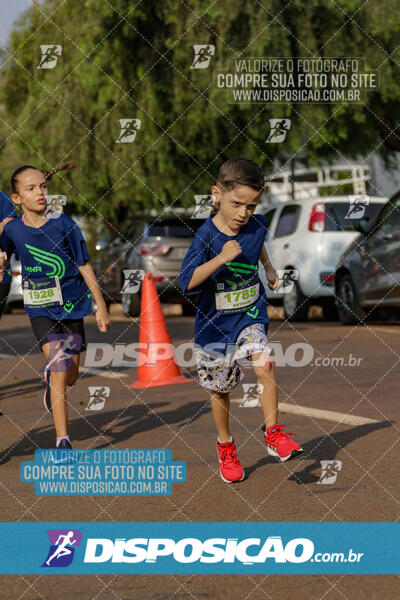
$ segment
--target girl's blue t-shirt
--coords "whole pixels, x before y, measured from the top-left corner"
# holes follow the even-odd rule
[[[76,319],[81,318],[90,314],[92,302],[91,294],[78,268],[90,260],[85,241],[78,225],[68,215],[62,214],[55,218],[51,218],[38,228],[31,227],[24,224],[21,217],[9,222],[4,228],[0,241],[0,248],[9,255],[15,250],[21,260],[22,270],[22,285],[38,290],[38,284],[46,280],[58,277],[63,299],[63,304],[44,306],[24,306],[30,319],[40,316],[45,316],[55,320]]]
[[[236,341],[240,332],[245,328],[256,323],[262,323],[267,333],[269,321],[267,310],[266,293],[258,274],[259,259],[266,233],[266,219],[262,214],[253,215],[235,236],[229,236],[221,232],[214,224],[211,215],[199,229],[182,263],[179,278],[180,287],[185,295],[200,294],[195,321],[195,343],[210,350],[222,353],[226,353]],[[224,244],[231,240],[236,240],[240,245],[243,252],[233,260],[223,265],[217,270],[200,286],[187,292],[187,287],[196,268],[212,259],[220,253]]]
[[[7,194],[3,192],[0,192],[0,222],[6,218],[11,217],[16,218],[17,216],[14,206],[11,200]],[[11,282],[11,274],[10,267],[8,267],[5,270],[2,282],[5,284]]]

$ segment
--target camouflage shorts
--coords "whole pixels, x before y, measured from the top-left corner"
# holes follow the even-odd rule
[[[237,386],[244,376],[243,366],[238,361],[247,358],[252,355],[262,352],[269,352],[266,332],[263,324],[259,323],[247,327],[241,331],[236,341],[233,351],[227,354],[217,353],[210,354],[199,348],[195,348],[195,353],[199,382],[201,386],[212,391],[227,393]]]

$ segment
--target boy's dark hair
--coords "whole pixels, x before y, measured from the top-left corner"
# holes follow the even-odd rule
[[[265,180],[264,173],[261,167],[256,163],[249,159],[240,157],[227,160],[221,167],[217,179],[217,183],[224,191],[228,191],[232,189],[237,185],[245,185],[259,191],[264,190]]]
[[[17,193],[18,176],[25,171],[29,169],[32,169],[41,171],[42,170],[30,165],[25,165],[20,167],[15,170],[11,177],[11,187],[12,193]],[[75,168],[75,164],[72,162],[67,162],[61,166],[61,167],[46,171],[42,171],[44,176],[47,181],[51,180],[54,174],[60,171],[65,170],[69,170]]]

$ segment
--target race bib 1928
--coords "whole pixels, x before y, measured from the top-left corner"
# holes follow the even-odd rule
[[[56,275],[55,277],[36,279],[35,280],[28,278],[23,281],[23,299],[25,307],[39,307],[59,304],[60,305],[64,304],[59,279]]]

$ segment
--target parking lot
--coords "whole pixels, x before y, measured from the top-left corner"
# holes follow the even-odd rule
[[[69,431],[74,448],[169,448],[176,459],[187,463],[187,482],[174,485],[171,497],[36,497],[32,484],[19,482],[20,462],[33,459],[34,449],[54,446],[52,419],[43,411],[42,357],[35,346],[27,317],[21,309],[1,320],[0,376],[1,403],[2,521],[79,521],[83,518],[88,521],[261,521],[396,521],[399,513],[399,488],[397,472],[399,406],[397,377],[400,354],[400,331],[397,323],[370,323],[352,328],[323,320],[317,310],[307,323],[287,323],[279,318],[279,310],[272,310],[269,340],[285,357],[292,344],[298,344],[293,363],[276,367],[281,413],[280,420],[304,447],[304,454],[282,465],[267,455],[260,428],[262,422],[261,409],[243,401],[244,393],[241,383],[232,394],[231,426],[247,476],[240,484],[227,485],[220,479],[215,448],[215,432],[207,395],[193,379],[193,383],[136,390],[128,386],[138,377],[136,368],[106,366],[82,370],[77,384],[69,393]],[[28,600],[46,597],[51,589],[58,598],[85,597],[98,591],[97,599],[109,598],[111,581],[113,597],[124,599],[143,592],[145,599],[190,598],[271,598],[295,594],[300,600],[323,596],[329,600],[341,597],[371,598],[393,596],[399,580],[396,576],[382,578],[377,576],[243,576],[152,576],[150,584],[146,576],[59,576],[55,579],[36,576],[4,577],[0,597],[9,598],[12,590]],[[112,328],[105,334],[98,333],[93,316],[86,319],[87,342],[128,344],[138,341],[139,320],[124,317],[119,305],[112,306]],[[175,315],[168,306],[167,326],[174,345],[193,341],[193,317]],[[89,386],[108,386],[111,392],[101,411],[88,411]],[[341,463],[333,484],[321,486],[322,461]],[[300,345],[313,351],[310,363],[301,366]],[[254,378],[248,370],[242,383],[252,383]],[[188,367],[183,373],[195,377],[194,369]]]

